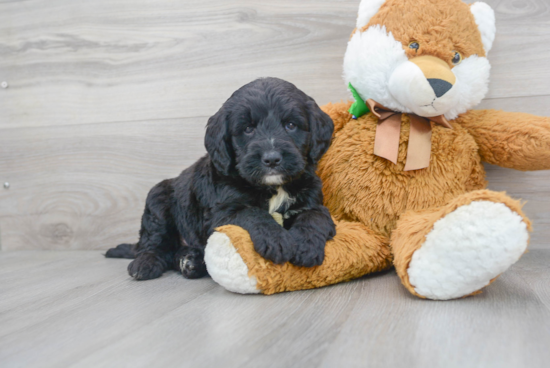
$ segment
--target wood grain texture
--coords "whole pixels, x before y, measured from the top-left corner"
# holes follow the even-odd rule
[[[345,97],[345,88],[341,80],[341,60],[356,17],[358,1],[254,1],[188,0],[184,1],[108,0],[80,3],[62,0],[4,3],[0,8],[0,64],[1,76],[10,82],[10,88],[4,91],[4,105],[0,109],[6,115],[4,126],[26,126],[67,125],[97,122],[189,117],[212,115],[236,88],[258,77],[275,76],[290,80],[323,102],[334,98],[334,89]]]
[[[9,81],[9,88],[0,89],[0,183],[10,182],[10,190],[0,189],[0,249],[105,249],[120,242],[135,241],[146,194],[151,186],[163,179],[174,176],[204,153],[202,142],[206,121],[235,89],[259,76],[277,76],[292,81],[322,104],[350,97],[341,78],[341,66],[347,40],[355,22],[359,0],[255,1],[190,0],[184,1],[162,0],[126,0],[82,2],[63,0],[0,1],[0,81]],[[550,6],[546,0],[488,0],[497,13],[497,40],[489,56],[493,66],[490,94],[479,107],[521,111],[550,116],[550,48],[545,46],[550,40]],[[532,248],[549,248],[550,228],[550,172],[523,173],[492,167],[489,171],[490,188],[508,191],[512,196],[527,199],[526,212],[535,221]]]
[[[133,281],[124,273],[128,260],[105,259],[96,251],[64,252],[25,251],[0,252],[0,367],[357,367],[446,367],[521,367],[540,368],[548,366],[550,338],[550,250],[536,250],[529,253],[480,295],[460,300],[441,302],[420,300],[409,295],[393,271],[326,288],[268,296],[252,295],[245,296],[229,293],[209,279],[187,280],[172,271],[159,279],[142,282]]]
[[[322,104],[349,97],[341,78],[341,64],[347,41],[354,26],[359,0],[337,1],[332,0],[282,1],[273,2],[242,0],[229,2],[218,0],[155,1],[139,0],[98,0],[91,2],[77,2],[65,0],[0,1],[0,79],[10,82],[10,88],[1,91],[2,127],[68,125],[100,122],[179,118],[210,115],[237,87],[259,76],[277,76],[294,82]],[[493,67],[489,98],[550,95],[550,72],[548,68],[550,35],[550,4],[544,0],[487,0],[497,13],[498,36],[490,56]]]
[[[90,124],[71,126],[68,135],[66,126],[36,128],[6,129],[4,133],[5,144],[0,145],[0,172],[9,172],[6,179],[11,184],[9,190],[0,190],[0,227],[3,249],[107,249],[123,240],[136,241],[146,196],[151,187],[165,178],[177,176],[182,169],[190,165],[205,153],[203,139],[206,117],[122,123]]]

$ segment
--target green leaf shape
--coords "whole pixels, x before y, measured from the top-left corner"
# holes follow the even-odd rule
[[[348,87],[356,101],[352,104],[349,110],[350,113],[356,118],[358,118],[370,112],[369,108],[356,90],[352,85],[353,84],[349,83]]]

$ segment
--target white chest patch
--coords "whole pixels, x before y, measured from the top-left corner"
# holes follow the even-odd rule
[[[274,195],[269,201],[269,213],[272,214],[276,211],[282,206],[294,202],[294,199],[290,197],[288,193],[280,186],[277,189],[277,194]]]

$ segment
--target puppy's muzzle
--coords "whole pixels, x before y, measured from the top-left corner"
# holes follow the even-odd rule
[[[274,168],[280,165],[282,161],[282,155],[278,152],[273,150],[271,151],[265,152],[262,156],[262,162],[265,166],[270,168]]]

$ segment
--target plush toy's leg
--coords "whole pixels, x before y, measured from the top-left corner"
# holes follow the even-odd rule
[[[521,210],[521,204],[502,193],[498,193],[487,190],[480,190],[465,194],[454,199],[446,206],[419,212],[407,212],[400,219],[391,237],[391,243],[396,270],[406,288],[412,293],[422,298],[445,300],[476,294],[517,261],[525,251],[529,240],[530,222]]]
[[[388,239],[374,234],[370,229],[358,223],[340,222],[336,224],[337,234],[333,240],[327,242],[324,261],[322,265],[311,268],[299,267],[288,264],[278,265],[266,260],[256,253],[248,233],[242,228],[235,226],[222,226],[209,238],[205,251],[205,261],[209,273],[214,280],[222,286],[231,291],[241,293],[256,293],[271,294],[281,292],[315,288],[350,280],[370,273],[388,269],[393,264],[388,244]]]

